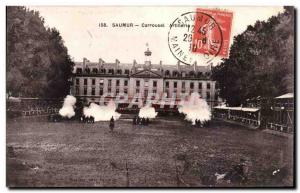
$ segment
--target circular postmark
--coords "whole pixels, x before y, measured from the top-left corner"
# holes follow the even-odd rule
[[[174,57],[184,64],[191,65],[198,62],[203,63],[210,63],[216,57],[217,57],[221,50],[223,42],[223,38],[222,31],[219,24],[217,22],[212,16],[206,13],[197,11],[198,12],[188,12],[183,14],[176,18],[170,26],[170,29],[168,35],[168,45],[170,50]]]

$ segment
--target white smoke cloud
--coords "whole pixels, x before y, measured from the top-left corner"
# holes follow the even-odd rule
[[[91,103],[89,107],[84,107],[83,112],[83,114],[87,117],[94,117],[94,121],[108,121],[112,118],[110,117],[114,117],[114,120],[116,120],[120,118],[121,114],[117,113],[116,111],[117,107],[115,103],[111,100],[106,106],[101,106],[94,103]]]
[[[147,105],[143,107],[139,110],[139,114],[138,116],[142,118],[147,118],[152,119],[156,117],[157,116],[157,112],[155,112],[155,109],[149,105]]]
[[[193,92],[189,98],[188,101],[183,101],[183,103],[178,109],[179,112],[185,114],[185,119],[192,122],[192,124],[195,124],[195,120],[197,119],[201,121],[203,124],[203,122],[211,120],[211,112],[210,108],[205,100],[200,98],[200,96],[197,92]]]
[[[75,114],[74,107],[76,102],[76,98],[75,97],[71,95],[67,95],[65,99],[64,100],[63,107],[59,110],[59,114],[63,117],[67,117],[70,118],[74,116]]]

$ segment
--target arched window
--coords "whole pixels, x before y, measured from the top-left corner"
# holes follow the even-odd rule
[[[82,68],[77,68],[76,71],[77,74],[82,74]]]
[[[202,72],[198,72],[197,76],[200,77],[204,76],[203,75],[203,73]]]
[[[172,76],[174,77],[178,77],[179,74],[178,71],[173,71]]]
[[[106,72],[106,69],[102,69],[99,71],[103,74],[107,73]]]
[[[195,75],[194,71],[190,71],[189,74],[190,77],[193,77]]]
[[[110,74],[114,74],[114,69],[109,69],[108,72]]]
[[[86,68],[85,71],[85,73],[89,74],[90,73],[90,69],[88,68]]]
[[[97,68],[93,68],[92,71],[95,75],[96,74],[98,73],[98,69]]]
[[[186,72],[181,72],[181,76],[184,77],[186,76]]]
[[[166,70],[165,72],[165,76],[170,76],[170,74],[169,70]]]
[[[122,74],[122,70],[120,69],[118,69],[117,72],[118,75],[121,75]]]

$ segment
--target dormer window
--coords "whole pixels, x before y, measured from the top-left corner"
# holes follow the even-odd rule
[[[165,72],[165,76],[170,76],[170,74],[169,70],[166,70]]]
[[[120,69],[118,69],[117,72],[118,75],[121,75],[122,74],[122,70]]]
[[[114,74],[114,70],[113,69],[109,69],[108,72],[110,74]]]
[[[86,68],[85,71],[85,73],[89,74],[90,73],[90,69],[88,68]]]
[[[93,68],[92,71],[95,75],[96,74],[98,73],[98,69],[97,68]]]
[[[107,73],[106,72],[106,69],[102,69],[99,71],[103,74]]]
[[[77,68],[76,71],[77,74],[82,74],[82,68]]]

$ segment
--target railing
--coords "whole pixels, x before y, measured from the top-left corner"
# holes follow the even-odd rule
[[[266,126],[268,130],[269,129],[271,130],[278,131],[288,133],[293,133],[293,127],[285,125],[284,125],[273,123],[268,122]]]

